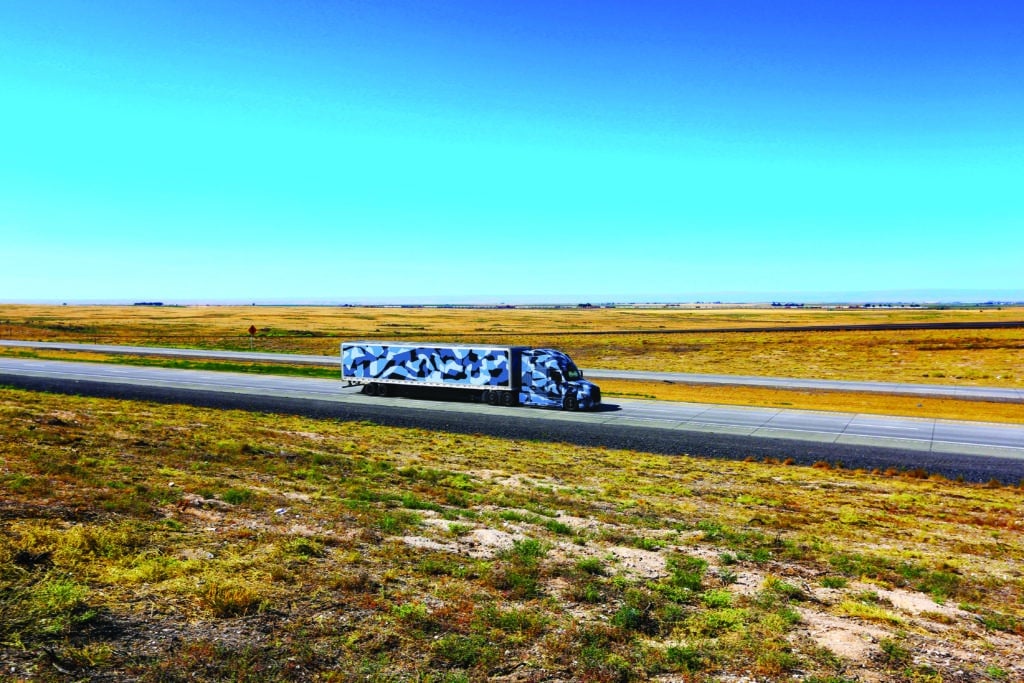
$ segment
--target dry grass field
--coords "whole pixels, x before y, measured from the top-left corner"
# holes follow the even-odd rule
[[[366,336],[392,329],[401,333],[454,334],[512,334],[530,330],[538,332],[606,332],[640,330],[687,330],[715,328],[786,327],[814,325],[928,323],[995,321],[1019,321],[1024,319],[1024,309],[1009,307],[987,308],[879,308],[861,309],[713,308],[574,308],[540,309],[491,308],[482,309],[303,306],[73,306],[0,304],[0,320],[16,324],[33,321],[42,325],[91,327],[104,335],[118,329],[163,329],[172,334],[187,334],[193,330],[213,330],[220,334],[243,334],[250,324],[265,325],[277,331],[315,332],[319,334],[345,336]]]
[[[255,325],[259,331],[254,342],[258,350],[335,355],[340,340],[370,337],[552,346],[567,351],[582,367],[837,379],[1024,387],[1024,329],[792,331],[793,326],[1024,321],[1024,309],[867,309],[845,310],[783,309],[458,309],[307,307],[0,306],[0,337],[236,349],[249,349],[248,326]],[[799,408],[1019,423],[1024,422],[1024,405],[841,393],[676,385],[605,380],[600,382],[608,395],[637,396],[667,400]],[[331,376],[331,371],[295,368],[159,362],[184,367],[212,367]],[[0,354],[104,361],[93,354],[72,354],[0,349]],[[760,332],[703,332],[699,330],[755,327],[772,329]],[[153,360],[117,358],[117,362],[157,363]]]
[[[801,681],[805,683],[985,681],[1024,681],[1024,527],[1021,487],[967,485],[916,472],[859,472],[767,462],[729,462],[381,427],[377,425],[47,394],[0,388],[0,678],[7,680],[265,681],[270,680],[376,681]]]
[[[1024,320],[1024,309],[868,309],[846,310],[765,309],[423,309],[316,307],[186,307],[42,306],[0,305],[0,338],[39,339],[239,349],[248,349],[250,341],[246,331],[252,324],[259,330],[255,342],[260,350],[336,355],[339,340],[357,338],[395,338],[552,346],[566,351],[583,367],[843,379],[901,381],[1024,387],[1024,329],[920,330],[799,332],[785,330],[793,326],[964,322]],[[769,327],[769,332],[699,332],[706,329]]]

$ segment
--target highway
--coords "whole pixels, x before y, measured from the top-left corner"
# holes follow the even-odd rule
[[[840,461],[847,467],[922,467],[930,471],[982,481],[994,477],[1015,483],[1024,477],[1024,426],[854,414],[636,400],[610,398],[602,410],[591,413],[568,413],[556,410],[495,407],[471,402],[369,397],[337,380],[0,357],[0,384],[42,390],[300,414],[337,419],[370,419],[386,424],[644,450],[657,453],[689,453],[715,457],[794,458],[797,462]]]
[[[802,389],[836,391],[878,393],[927,397],[936,397],[1003,402],[1024,402],[1024,389],[992,387],[920,384],[870,381],[828,380],[798,378],[642,371],[592,369],[583,371],[589,379],[611,378],[689,384],[729,385],[763,387],[782,389]]]
[[[829,380],[796,378],[603,369],[585,369],[583,374],[592,379],[620,379],[678,383],[766,387],[784,389],[801,389],[877,393],[1004,402],[1024,402],[1024,389],[989,387],[860,381]],[[73,343],[14,340],[0,340],[0,347],[38,349],[115,354],[252,362],[266,362],[337,367],[340,360],[336,356],[308,355],[251,351],[247,352],[216,350]]]

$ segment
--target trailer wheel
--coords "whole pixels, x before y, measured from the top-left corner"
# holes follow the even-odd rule
[[[564,400],[563,405],[563,409],[569,411],[577,411],[579,407],[578,401],[575,395],[569,394]]]
[[[367,384],[363,384],[361,388],[361,393],[368,395],[373,395],[374,391],[372,382]]]
[[[391,388],[389,385],[381,383],[382,384],[378,384],[377,395],[381,397],[388,397],[391,393]]]

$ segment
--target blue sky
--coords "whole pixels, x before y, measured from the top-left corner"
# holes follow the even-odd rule
[[[982,292],[1024,299],[1024,3],[1013,2],[595,2],[437,2],[24,1],[0,5],[0,301],[130,301],[629,300],[762,299],[848,293]]]

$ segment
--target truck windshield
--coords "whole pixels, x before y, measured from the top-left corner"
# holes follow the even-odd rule
[[[582,374],[580,370],[574,365],[568,365],[565,369],[565,378],[570,381],[582,379]]]

